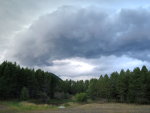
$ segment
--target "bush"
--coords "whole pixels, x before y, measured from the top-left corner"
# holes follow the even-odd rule
[[[87,100],[87,94],[85,93],[79,93],[75,95],[75,100],[78,102],[86,102]]]
[[[25,87],[23,87],[21,91],[20,98],[22,100],[27,100],[29,97],[29,92],[27,88]]]
[[[43,92],[39,92],[39,95],[38,93],[40,101],[43,103],[47,103],[49,101],[49,97],[48,97],[47,93]]]

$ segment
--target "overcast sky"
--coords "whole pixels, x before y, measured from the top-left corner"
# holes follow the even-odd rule
[[[134,69],[135,67],[145,65],[150,68],[150,0],[37,0],[0,0],[0,62],[6,60],[16,62],[21,65],[33,68],[39,68],[53,73],[64,79],[88,79],[98,77],[102,74],[109,74],[114,71],[119,71],[122,69]]]

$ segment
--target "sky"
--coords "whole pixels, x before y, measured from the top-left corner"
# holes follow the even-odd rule
[[[149,33],[150,25],[150,0],[37,0],[0,0],[0,63],[6,60],[16,62],[22,66],[38,69],[39,68],[57,75],[63,79],[71,79],[75,80],[97,78],[101,75],[110,74],[115,71],[119,71],[122,69],[128,69],[132,70],[136,67],[141,67],[145,64],[150,69],[150,31]]]

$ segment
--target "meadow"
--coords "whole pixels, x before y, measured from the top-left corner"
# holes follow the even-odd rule
[[[96,102],[80,104],[82,103],[68,102],[62,104],[61,106],[63,106],[66,108],[59,108],[60,105],[44,104],[36,104],[29,102],[21,102],[5,101],[1,101],[0,104],[0,113],[150,113],[150,105],[140,105],[134,104],[116,103],[100,103]]]

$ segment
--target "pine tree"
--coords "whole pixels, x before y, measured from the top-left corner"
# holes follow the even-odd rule
[[[119,98],[118,94],[119,95],[117,90],[117,86],[118,76],[119,76],[118,72],[113,72],[110,77],[110,92],[111,98],[116,100],[117,101],[119,100],[118,96]]]
[[[20,98],[21,100],[25,100],[29,99],[29,92],[27,88],[25,87],[23,87],[21,91]]]

